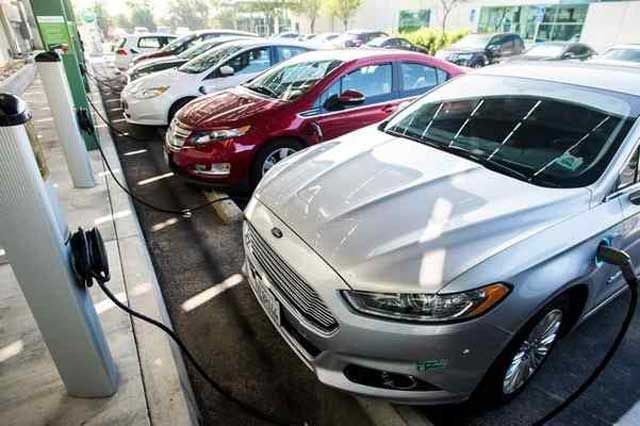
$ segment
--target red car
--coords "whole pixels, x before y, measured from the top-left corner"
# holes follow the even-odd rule
[[[166,135],[165,148],[169,165],[176,173],[197,182],[225,189],[251,189],[275,163],[301,149],[383,120],[396,111],[400,103],[419,96],[437,85],[463,72],[459,67],[423,54],[403,51],[368,49],[318,51],[301,54],[266,71],[248,83],[194,100],[181,109],[171,123]]]

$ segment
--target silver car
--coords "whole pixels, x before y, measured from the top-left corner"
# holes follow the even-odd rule
[[[286,342],[315,373],[321,382],[353,393],[386,398],[395,402],[428,404],[458,402],[479,395],[504,403],[515,396],[537,371],[559,338],[626,289],[618,271],[595,258],[598,245],[603,242],[627,250],[638,262],[640,255],[640,186],[638,170],[640,131],[640,74],[627,68],[592,67],[582,64],[514,64],[488,68],[456,78],[424,96],[387,121],[310,148],[278,163],[262,181],[246,210],[244,229],[245,271],[255,295]]]

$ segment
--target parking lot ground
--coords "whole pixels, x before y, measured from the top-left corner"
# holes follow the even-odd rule
[[[136,209],[174,328],[210,375],[238,398],[262,411],[296,424],[327,425],[347,424],[351,426],[370,425],[368,417],[355,398],[322,385],[284,343],[263,312],[240,273],[243,256],[241,240],[241,223],[222,224],[211,209],[195,213],[190,219],[158,212],[137,204]],[[206,200],[201,191],[182,182],[171,174],[164,164],[161,137],[154,129],[128,127],[121,120],[123,111],[119,108],[117,92],[107,90],[102,93],[107,112],[116,126],[140,140],[114,136],[123,171],[130,188],[140,197],[160,206],[174,209],[203,204]],[[202,417],[202,424],[262,424],[241,411],[216,392],[188,365],[190,380]]]
[[[308,421],[312,424],[368,424],[367,418],[353,398],[322,386],[284,344],[255,301],[246,284],[238,275],[243,256],[239,223],[224,225],[212,214],[204,212],[187,219],[159,213],[137,204],[137,210],[174,326],[211,374],[239,397],[264,411],[275,413],[294,421]],[[445,407],[413,407],[412,412],[420,415],[424,421],[439,425],[529,425],[557,405],[585,379],[607,350],[626,310],[627,297],[623,296],[594,316],[563,340],[530,386],[509,405],[495,409],[467,404]],[[640,425],[640,360],[640,315],[637,314],[622,348],[598,381],[568,409],[551,423],[560,425]],[[109,115],[121,129],[146,140],[139,142],[117,137],[117,145],[125,175],[130,186],[137,194],[160,205],[173,208],[197,205],[205,201],[200,191],[171,175],[165,166],[162,154],[162,133],[155,129],[126,126],[122,119],[117,92],[104,94]],[[190,377],[205,423],[245,424],[251,421],[213,392],[191,368]],[[237,199],[241,209],[245,200]]]

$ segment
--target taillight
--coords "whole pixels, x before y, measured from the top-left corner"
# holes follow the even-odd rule
[[[123,48],[118,48],[116,51],[116,55],[120,55],[125,56],[127,55],[127,51]]]

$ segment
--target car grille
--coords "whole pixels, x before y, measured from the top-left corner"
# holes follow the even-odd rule
[[[181,147],[184,145],[186,140],[190,135],[192,131],[191,127],[181,122],[177,119],[173,119],[170,125],[168,132],[168,139],[169,144],[175,147]]]
[[[298,313],[308,320],[314,326],[326,332],[335,330],[338,326],[337,321],[326,305],[312,287],[279,256],[256,231],[251,225],[247,223],[245,238],[247,248],[251,256],[262,268],[270,282]]]

